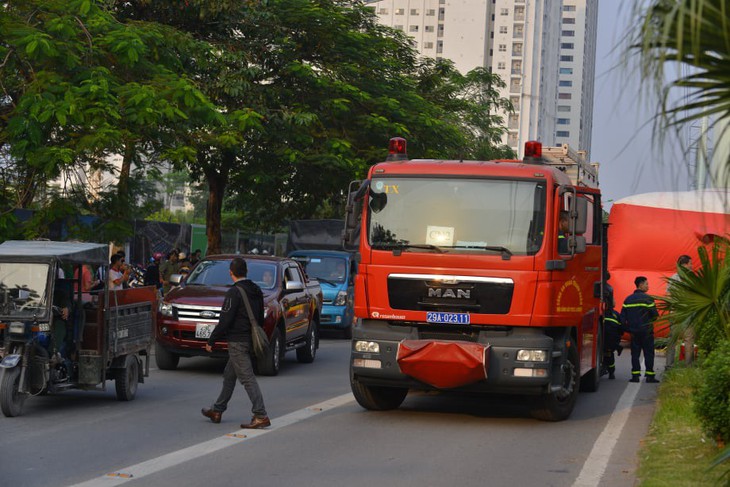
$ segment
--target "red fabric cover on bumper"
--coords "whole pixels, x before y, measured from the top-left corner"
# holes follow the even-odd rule
[[[487,368],[489,353],[489,345],[462,341],[404,340],[399,343],[397,354],[397,359],[401,372],[423,382],[438,388],[453,388],[473,383],[487,378]]]

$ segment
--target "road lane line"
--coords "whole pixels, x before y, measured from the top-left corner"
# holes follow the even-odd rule
[[[574,483],[572,487],[594,487],[599,485],[620,435],[630,415],[632,406],[640,388],[640,384],[628,384],[616,405],[612,414],[604,429],[596,441],[580,473]]]
[[[352,393],[347,393],[285,415],[281,417],[272,419],[272,426],[266,429],[254,430],[237,429],[220,437],[181,449],[138,464],[126,467],[82,483],[76,484],[70,487],[107,487],[120,485],[133,480],[150,475],[193,459],[198,458],[228,447],[250,440],[304,420],[354,401]]]

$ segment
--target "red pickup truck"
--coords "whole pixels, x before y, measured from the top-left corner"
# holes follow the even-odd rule
[[[229,272],[230,261],[235,257],[242,257],[247,261],[248,277],[262,289],[264,296],[264,327],[270,340],[269,355],[263,360],[255,360],[255,368],[261,375],[278,375],[283,355],[290,350],[296,350],[298,362],[313,363],[319,344],[319,327],[322,304],[322,292],[318,282],[309,280],[299,264],[291,259],[268,256],[215,255],[207,257],[196,265],[187,278],[167,294],[160,303],[158,314],[155,353],[157,366],[163,370],[171,370],[177,367],[180,357],[204,356],[217,357],[227,357],[227,347],[225,342],[218,343],[212,353],[205,352],[205,345],[218,320],[225,293],[232,284]]]

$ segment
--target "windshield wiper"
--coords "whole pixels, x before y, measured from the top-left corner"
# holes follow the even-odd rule
[[[449,246],[448,248],[461,249],[467,249],[486,250],[490,251],[501,252],[503,260],[508,260],[514,254],[508,248],[501,246],[474,245],[473,245],[457,245],[453,246]]]
[[[429,244],[419,244],[397,243],[381,243],[377,244],[373,244],[373,248],[388,249],[393,249],[393,255],[400,255],[404,249],[417,249],[430,250],[435,251],[439,253],[443,253],[445,251],[440,247]]]
[[[317,281],[323,282],[332,286],[335,287],[338,285],[334,282],[324,278],[319,277],[315,279],[319,280]]]

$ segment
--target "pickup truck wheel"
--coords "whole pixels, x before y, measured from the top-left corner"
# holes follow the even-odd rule
[[[17,366],[9,369],[3,369],[2,376],[0,380],[0,407],[3,413],[7,417],[15,417],[22,415],[23,406],[28,394],[18,392],[21,366]]]
[[[116,396],[119,401],[129,401],[133,400],[136,394],[139,380],[139,362],[134,355],[127,355],[125,358],[124,367],[119,369],[115,369],[115,380]]]
[[[262,360],[257,360],[257,368],[261,375],[270,376],[275,376],[278,374],[280,367],[282,344],[280,332],[278,328],[275,328],[273,333],[269,341],[269,346],[268,355]]]
[[[169,351],[157,343],[155,343],[155,359],[157,367],[162,370],[175,370],[179,364],[180,356],[173,353]]]
[[[536,419],[547,421],[561,421],[567,419],[571,414],[578,396],[579,382],[579,358],[577,348],[573,342],[567,349],[567,356],[565,362],[561,365],[563,378],[560,390],[542,396],[537,398],[535,406],[531,411],[532,416]]]
[[[356,379],[351,377],[351,389],[356,400],[364,409],[380,411],[396,409],[402,404],[408,392],[408,388],[398,388],[374,386],[370,386],[362,384]]]
[[[317,322],[313,320],[310,324],[307,334],[306,342],[305,346],[296,349],[297,360],[301,363],[312,363],[315,359],[318,343],[318,331]]]

